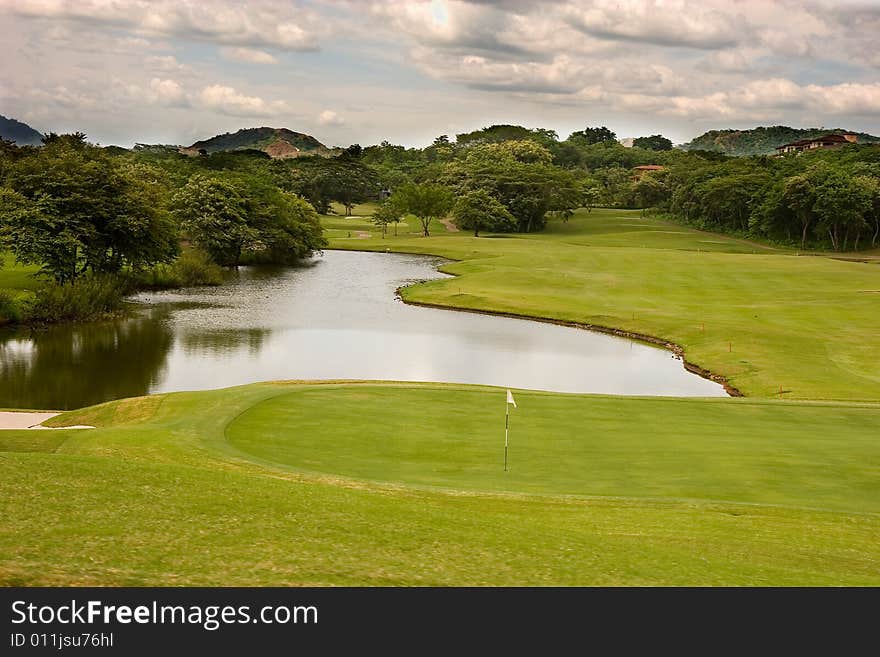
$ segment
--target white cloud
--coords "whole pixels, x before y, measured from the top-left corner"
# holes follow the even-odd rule
[[[677,96],[661,101],[657,98],[631,97],[624,100],[632,108],[654,111],[662,115],[704,120],[716,117],[743,119],[777,116],[786,111],[798,111],[803,114],[815,117],[852,116],[870,116],[880,113],[880,83],[865,84],[849,83],[833,85],[799,85],[787,79],[770,79],[753,81],[733,89],[695,97]],[[822,121],[812,121],[816,125]]]
[[[163,56],[149,56],[146,61],[147,66],[155,70],[165,72],[178,72],[183,71],[186,67],[182,64],[173,55],[167,55]]]
[[[231,60],[255,64],[278,64],[277,58],[271,54],[262,50],[251,48],[239,47],[233,48],[224,48],[220,50],[224,57]]]
[[[724,12],[711,7],[711,3],[682,0],[636,0],[625,2],[614,0],[599,0],[589,3],[570,3],[564,10],[564,15],[571,25],[584,32],[601,38],[639,42],[664,46],[687,47],[715,50],[733,46],[748,33],[746,20],[738,11]]]
[[[239,117],[265,117],[274,116],[290,110],[285,101],[268,101],[256,96],[248,96],[240,93],[231,87],[216,84],[204,88],[198,95],[198,100],[204,107],[223,114]]]
[[[325,109],[317,117],[318,124],[322,126],[340,126],[345,123],[344,118],[340,116],[334,111]]]
[[[150,90],[157,103],[167,106],[186,106],[188,103],[183,89],[180,84],[173,80],[169,79],[165,79],[153,78],[150,82]]]
[[[249,3],[242,3],[231,0],[213,0],[209,2],[182,2],[175,0],[78,0],[71,2],[64,0],[2,0],[2,4],[17,15],[37,19],[64,20],[84,23],[90,25],[102,24],[129,31],[142,36],[157,36],[209,41],[221,44],[246,46],[269,46],[292,51],[317,49],[319,36],[323,34],[322,24],[315,12],[295,2],[268,1]]]

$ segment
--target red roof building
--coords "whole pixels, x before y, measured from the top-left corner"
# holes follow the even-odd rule
[[[846,134],[830,134],[815,138],[799,140],[785,144],[776,147],[776,151],[780,154],[791,153],[798,153],[806,151],[824,148],[835,148],[852,143],[857,143],[858,137],[854,134],[848,133]]]

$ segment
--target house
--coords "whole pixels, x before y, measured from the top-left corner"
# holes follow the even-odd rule
[[[843,134],[829,134],[816,138],[799,140],[778,146],[776,148],[777,153],[781,155],[788,153],[798,153],[811,150],[827,148],[838,148],[844,145],[852,143],[857,143],[858,139],[857,135],[850,133]]]

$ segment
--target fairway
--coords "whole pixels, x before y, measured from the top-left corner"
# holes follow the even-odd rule
[[[665,400],[515,392],[519,406],[512,414],[512,472],[500,472],[504,390],[432,384],[276,384],[127,399],[57,416],[50,424],[94,424],[90,431],[0,431],[0,584],[308,585],[880,585],[880,516],[877,501],[877,405],[757,403],[746,400]]]
[[[858,262],[785,250],[683,227],[626,210],[580,210],[569,222],[551,221],[545,233],[494,235],[476,238],[464,232],[452,233],[437,223],[428,239],[416,236],[414,219],[398,235],[382,238],[374,226],[371,238],[338,238],[331,232],[331,248],[429,253],[457,260],[442,269],[457,277],[409,287],[401,292],[406,301],[583,323],[656,337],[682,346],[688,361],[722,376],[745,395],[799,399],[880,400],[880,340],[876,339],[880,316],[880,267],[871,255]],[[348,219],[337,217],[330,220],[337,232],[349,221],[357,222],[358,230],[369,230],[364,218]]]

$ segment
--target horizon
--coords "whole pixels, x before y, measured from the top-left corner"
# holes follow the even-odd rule
[[[388,142],[421,148],[441,134],[453,135],[500,123],[555,130],[561,138],[586,126],[608,126],[620,139],[661,134],[680,145],[710,130],[743,130],[761,126],[821,127],[829,125],[871,134],[880,133],[880,57],[876,53],[880,8],[876,3],[766,0],[743,1],[643,0],[621,3],[604,0],[551,0],[538,6],[518,0],[380,0],[366,4],[346,0],[242,3],[235,0],[201,3],[84,0],[75,4],[56,0],[0,0],[0,29],[9,54],[0,81],[0,113],[24,122],[42,132],[84,131],[92,142],[130,148],[136,143],[183,145],[248,126],[283,127],[314,136],[330,147]]]
[[[187,148],[199,142],[206,141],[221,135],[257,129],[288,130],[315,138],[324,146],[331,149],[345,148],[354,144],[358,144],[364,147],[378,145],[379,142],[371,143],[356,141],[346,144],[335,144],[326,142],[318,135],[307,133],[285,126],[255,125],[250,125],[198,138],[188,143],[169,143],[133,141],[129,145],[117,144],[105,144],[92,140],[86,132],[86,140],[98,146],[107,147],[113,146],[130,149],[138,145],[149,146],[169,146]],[[850,130],[841,126],[834,127],[818,126],[797,126],[774,124],[752,126],[748,128],[711,128],[682,142],[674,142],[674,147],[679,147],[709,132],[744,131],[777,127],[799,130],[860,133],[867,134],[877,137],[869,132],[860,130]],[[501,124],[497,123],[490,123],[485,125],[464,130],[460,134],[479,130]],[[411,148],[421,149],[431,145],[430,141],[424,144],[396,144]],[[64,134],[51,130],[41,130],[29,124],[24,123],[44,135],[51,133]],[[618,142],[634,138],[617,135]],[[558,134],[560,142],[566,139],[569,135]],[[0,117],[13,120],[18,118],[0,114]],[[533,129],[545,126],[531,126],[527,125],[522,127]],[[452,134],[448,137],[454,142],[456,138],[456,134]],[[647,134],[637,136],[651,136]]]

